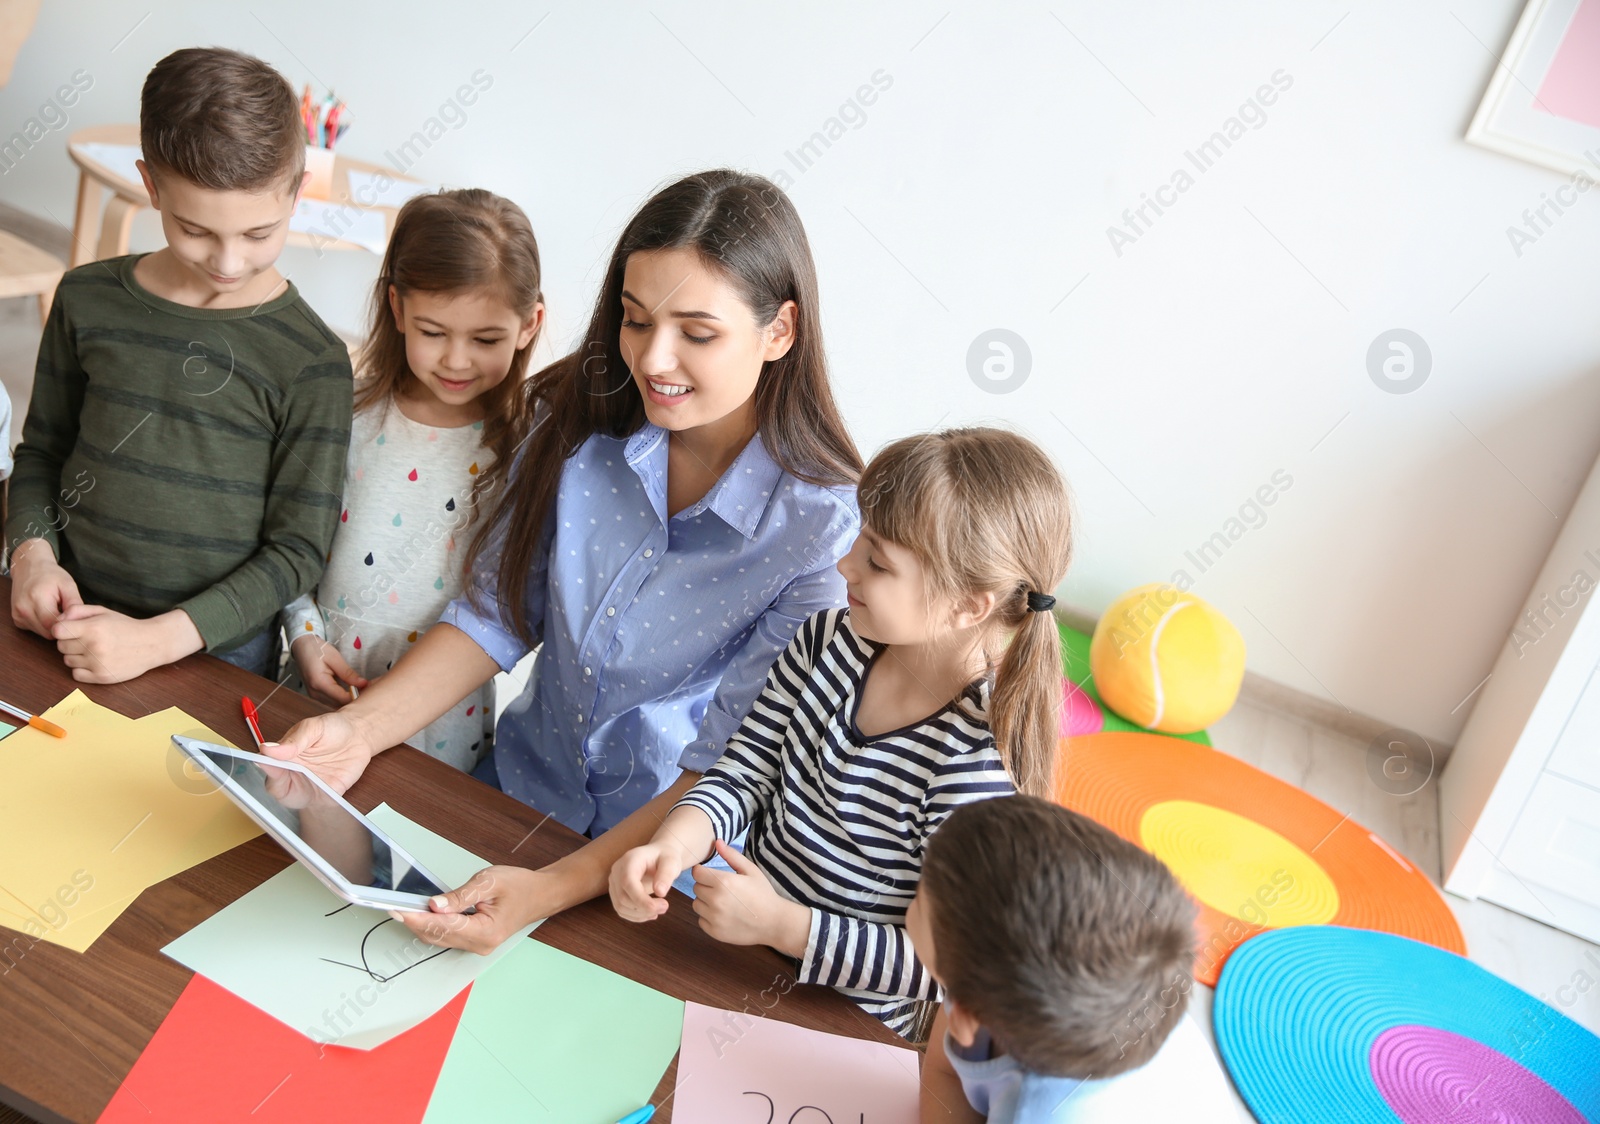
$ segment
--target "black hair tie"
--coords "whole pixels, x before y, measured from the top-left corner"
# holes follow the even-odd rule
[[[1052,595],[1039,593],[1030,591],[1027,595],[1027,607],[1030,612],[1045,612],[1051,610],[1056,605],[1056,598]]]

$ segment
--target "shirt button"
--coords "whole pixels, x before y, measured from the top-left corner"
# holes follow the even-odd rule
[[[643,553],[643,557],[648,558],[653,557],[653,549],[646,549]]]
[[[583,673],[585,677],[589,677],[591,674],[591,668],[587,666],[583,667]]]
[[[616,611],[614,607],[608,607],[606,611],[606,616],[610,617],[614,616]]]

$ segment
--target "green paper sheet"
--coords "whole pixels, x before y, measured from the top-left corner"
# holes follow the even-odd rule
[[[17,728],[0,720],[0,738],[3,738],[11,733]]]
[[[316,1041],[369,1050],[427,1019],[522,942],[533,926],[523,928],[487,956],[427,946],[381,911],[343,903],[297,862],[241,897],[165,947],[163,952]],[[482,859],[381,804],[367,816],[449,887],[459,886],[488,864]]]
[[[424,1117],[425,1124],[516,1119],[521,1124],[610,1124],[647,1104],[681,1042],[685,1003],[534,940],[526,940],[475,983]]]

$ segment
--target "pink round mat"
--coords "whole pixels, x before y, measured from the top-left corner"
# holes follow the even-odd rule
[[[1076,684],[1063,677],[1063,698],[1061,707],[1059,732],[1061,737],[1071,737],[1100,732],[1103,728],[1105,719],[1099,704]]]
[[[1497,1124],[1586,1124],[1583,1116],[1547,1082],[1501,1052],[1450,1031],[1419,1025],[1396,1025],[1378,1035],[1368,1056],[1373,1076],[1382,1097],[1404,1124],[1431,1124],[1447,1120],[1493,1121]]]

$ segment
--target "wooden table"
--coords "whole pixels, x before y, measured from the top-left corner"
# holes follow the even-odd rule
[[[149,197],[141,181],[131,179],[79,150],[79,146],[90,143],[139,145],[139,127],[130,123],[85,127],[69,136],[68,154],[80,172],[69,267],[128,253],[131,224],[138,211],[149,206]],[[420,182],[386,167],[340,155],[335,155],[332,200],[356,209],[383,213],[387,232],[391,232],[398,208],[365,204],[351,196],[348,177],[351,171],[382,174],[397,182]],[[287,244],[318,249],[367,249],[354,242],[330,237],[318,237],[315,241],[304,232],[290,231]],[[102,189],[111,191],[101,213]]]
[[[264,835],[145,891],[84,955],[38,941],[0,981],[0,1102],[44,1121],[92,1121],[101,1112],[193,974],[159,949],[290,864],[290,856]],[[905,1042],[830,989],[795,985],[789,960],[768,949],[722,945],[698,930],[689,900],[674,890],[672,909],[659,921],[638,926],[620,921],[603,898],[546,921],[531,937],[676,997],[759,1016],[762,990],[783,995],[767,1014],[784,1022],[899,1045]],[[542,866],[581,846],[582,837],[521,803],[405,745],[377,756],[347,797],[363,812],[385,801],[398,811],[493,862]],[[238,707],[242,695],[262,700],[262,723],[269,740],[324,706],[203,654],[115,686],[82,686],[93,701],[135,718],[175,704],[237,744],[250,744]],[[0,622],[0,697],[38,713],[78,688],[48,641],[13,628],[7,611]],[[670,1122],[676,1059],[651,1098],[660,1108],[654,1120]],[[10,581],[0,577],[0,594],[9,605]],[[0,925],[0,943],[18,935]]]

